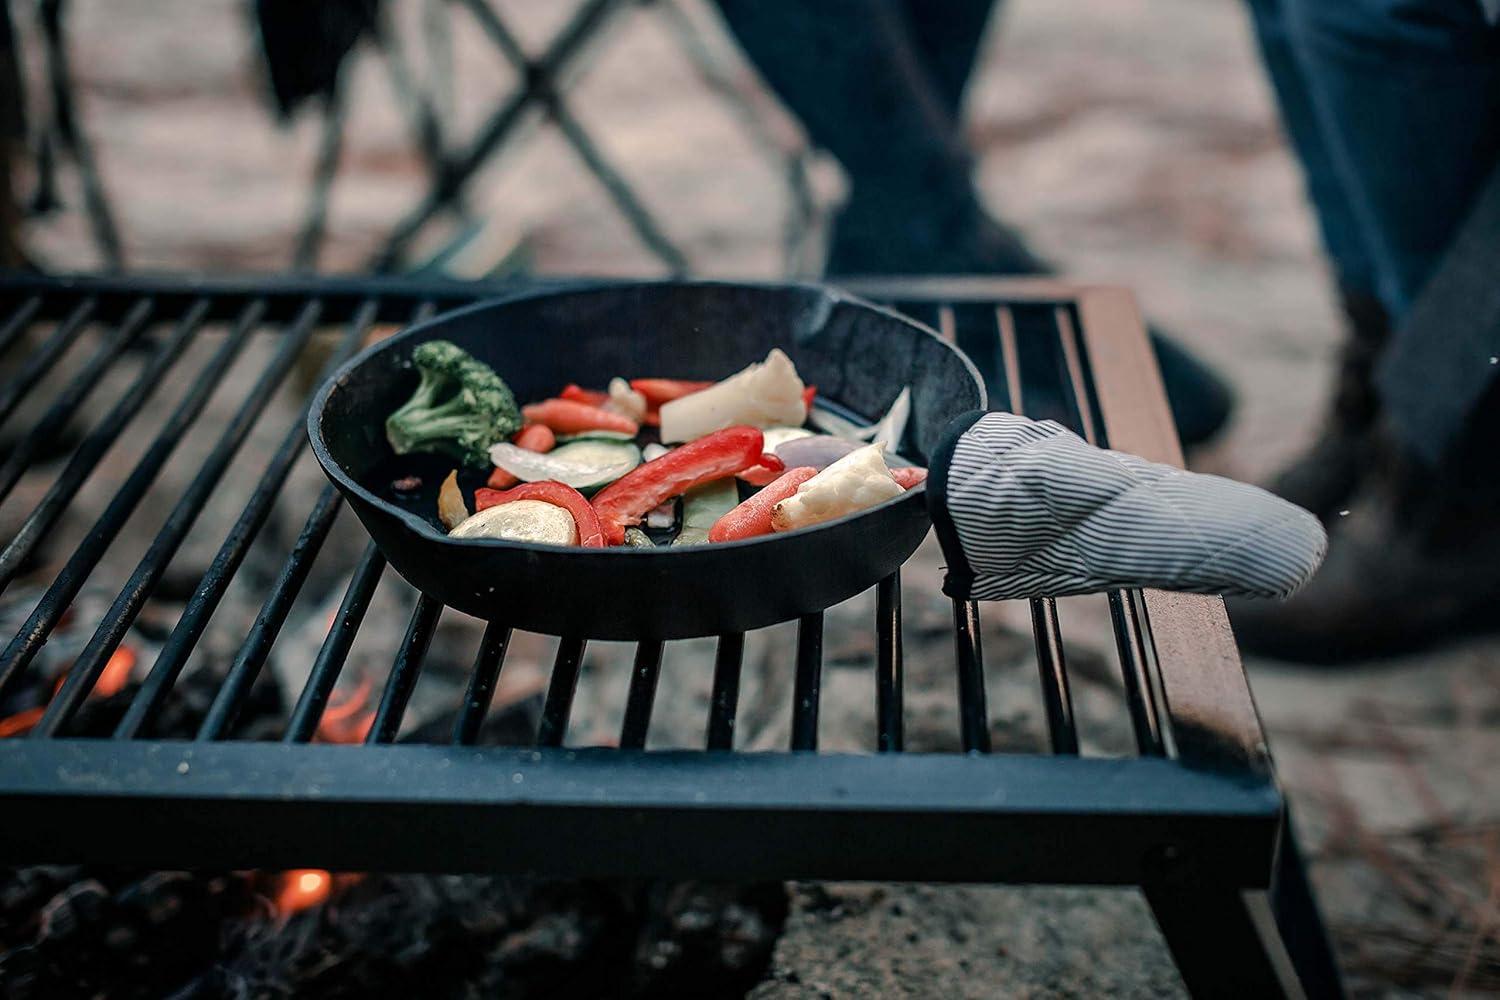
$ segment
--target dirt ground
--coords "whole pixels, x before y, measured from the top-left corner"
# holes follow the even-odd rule
[[[1229,0],[1012,0],[989,35],[966,119],[986,197],[1071,276],[1131,286],[1148,312],[1230,375],[1241,391],[1235,427],[1201,465],[1247,479],[1261,478],[1314,434],[1338,330],[1327,274],[1239,5]],[[1500,991],[1500,685],[1493,640],[1481,640],[1402,660],[1327,673],[1252,661],[1251,678],[1350,983],[1363,996]],[[265,107],[241,4],[226,0],[76,0],[70,25],[82,112],[123,231],[130,268],[245,272],[288,268],[318,137],[310,116],[278,128]],[[1159,995],[1181,989],[1136,893],[966,887],[802,886],[772,973],[755,997]],[[789,202],[780,161],[754,142],[730,108],[702,83],[659,10],[633,9],[611,26],[569,91],[578,115],[701,274],[765,277],[786,272],[780,232]],[[533,127],[478,179],[470,209],[489,225],[458,269],[477,273],[507,255],[541,272],[636,274],[661,273],[567,146],[551,128]],[[322,267],[356,271],[422,192],[422,172],[378,59],[356,62],[349,126]],[[457,19],[454,133],[469,134],[517,81],[473,24]],[[63,173],[66,210],[36,224],[27,235],[40,258],[57,271],[97,266],[71,173]],[[1112,657],[1102,602],[1066,608],[1078,659]],[[500,3],[527,46],[540,47],[564,18],[567,4]],[[952,680],[944,664],[912,664],[913,701]],[[836,167],[819,159],[810,171],[816,199],[831,207],[841,187]],[[988,649],[1014,648],[1015,609],[1000,609],[989,623]],[[1023,684],[1029,662],[1022,651],[991,666],[997,688]],[[710,19],[691,8],[732,77],[746,78]],[[393,6],[406,38],[420,34],[415,0]],[[775,136],[796,136],[782,116],[762,109]],[[842,688],[836,678],[826,688],[836,729]]]

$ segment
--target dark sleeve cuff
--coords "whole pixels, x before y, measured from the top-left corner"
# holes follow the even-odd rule
[[[926,500],[935,531],[946,560],[946,568],[943,590],[950,597],[967,600],[973,584],[974,574],[965,555],[947,504],[948,476],[954,452],[961,437],[976,424],[986,411],[973,410],[956,417],[945,427],[929,460],[929,473],[926,483]]]

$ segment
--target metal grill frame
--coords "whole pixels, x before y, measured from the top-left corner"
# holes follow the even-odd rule
[[[385,562],[371,546],[354,567],[340,612],[279,744],[222,739],[265,660],[340,505],[331,487],[320,496],[195,741],[140,740],[137,734],[168,692],[304,445],[299,421],[270,464],[113,740],[59,736],[176,548],[153,546],[30,739],[0,740],[0,854],[8,863],[97,863],[170,868],[251,867],[751,880],[791,878],[1143,886],[1193,992],[1210,993],[1228,981],[1288,995],[1337,993],[1338,981],[1286,822],[1286,810],[1221,600],[1151,591],[1109,595],[1138,757],[1114,759],[1080,756],[1056,611],[1050,599],[1031,602],[1052,754],[991,754],[976,603],[954,602],[962,754],[903,754],[900,574],[877,587],[876,754],[817,753],[822,614],[805,616],[798,625],[792,745],[786,753],[731,751],[743,636],[721,637],[703,751],[644,751],[662,644],[639,645],[617,750],[562,746],[583,643],[562,642],[534,748],[473,747],[510,633],[493,624],[482,638],[465,705],[449,746],[392,743],[442,607],[421,597],[394,660],[367,746],[309,744]],[[516,290],[516,285],[405,279],[0,277],[0,347],[10,347],[34,318],[61,318],[62,327],[23,367],[28,379],[48,369],[87,322],[112,329],[53,410],[88,393],[94,378],[148,322],[178,324],[162,355],[178,351],[204,321],[226,318],[243,330],[285,323],[287,341],[270,366],[285,368],[316,325],[344,324],[344,355],[374,322],[397,322]],[[1036,280],[922,278],[840,282],[872,300],[934,311],[942,334],[955,335],[955,309],[994,309],[997,400],[1024,411],[1016,309],[1050,308],[1080,431],[1098,443],[1178,465],[1182,457],[1149,343],[1129,292]],[[0,687],[15,680],[51,626],[44,620],[0,655]],[[225,463],[279,379],[267,375],[223,437]],[[114,440],[106,421],[79,446],[84,455]],[[29,460],[0,468],[6,491]],[[18,561],[0,553],[0,580],[10,581]],[[0,387],[7,415],[24,387]],[[48,591],[59,616],[73,594]],[[92,562],[66,568],[80,587]]]

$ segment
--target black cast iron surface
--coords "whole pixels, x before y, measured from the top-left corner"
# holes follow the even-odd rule
[[[71,736],[77,713],[256,420],[317,330],[339,330],[328,370],[353,354],[375,322],[401,323],[513,290],[501,286],[395,280],[0,278],[0,351],[43,322],[52,332],[0,393],[0,416],[9,417],[30,386],[87,327],[104,331],[92,356],[0,469],[0,496],[12,489],[41,446],[141,330],[158,330],[159,346],[124,393],[82,438],[51,488],[0,552],[0,587],[8,587],[103,454],[126,429],[151,441],[102,514],[0,653],[0,701],[15,690],[248,337],[270,325],[282,340],[199,466],[29,736],[0,741],[0,854],[7,863],[84,862],[182,866],[514,871],[738,878],[787,877],[1134,884],[1163,878],[1263,889],[1271,875],[1283,808],[1236,653],[1217,599],[1130,592],[1109,598],[1139,757],[1106,760],[1081,756],[1055,605],[1032,601],[1041,692],[1049,721],[1052,755],[991,754],[976,604],[954,604],[955,667],[963,754],[904,754],[900,573],[877,584],[875,740],[869,756],[817,753],[823,614],[798,618],[790,747],[784,752],[751,754],[733,749],[743,635],[721,635],[703,752],[644,752],[663,642],[640,642],[616,750],[563,746],[585,640],[561,641],[534,749],[470,747],[503,663],[509,628],[493,623],[475,653],[473,680],[449,745],[393,745],[443,605],[421,596],[390,665],[366,747],[309,744],[386,566],[372,545],[349,568],[346,595],[276,744],[227,739],[343,503],[331,485],[316,498],[194,741],[144,739],[307,442],[302,419],[291,422],[111,740]],[[857,284],[856,291],[931,324],[975,360],[995,405],[1062,420],[1092,439],[1170,462],[1179,456],[1144,337],[1127,296],[1049,284],[923,281]],[[162,427],[133,427],[144,396],[207,322],[228,322],[230,332]]]

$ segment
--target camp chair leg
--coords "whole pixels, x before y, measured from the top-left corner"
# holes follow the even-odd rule
[[[1250,891],[1213,886],[1160,882],[1142,887],[1187,988],[1194,997],[1305,997],[1317,1000],[1344,996],[1339,974],[1294,840],[1285,836],[1272,891]]]

